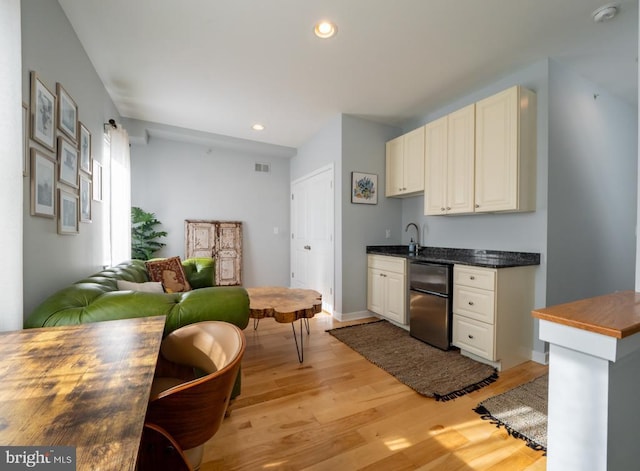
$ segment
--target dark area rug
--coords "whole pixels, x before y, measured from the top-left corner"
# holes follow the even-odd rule
[[[546,374],[539,378],[481,402],[475,410],[483,419],[488,420],[500,427],[505,427],[509,434],[526,441],[528,446],[536,450],[542,450],[546,452],[547,442],[547,421],[548,375]]]
[[[479,389],[495,381],[499,376],[493,367],[483,364],[461,355],[458,350],[442,351],[410,336],[407,331],[386,321],[372,322],[328,330],[328,332],[367,359],[422,395],[441,401],[446,401]]]

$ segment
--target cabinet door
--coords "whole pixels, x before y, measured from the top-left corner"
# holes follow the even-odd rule
[[[216,260],[215,272],[216,270],[216,286],[234,286],[242,284],[242,229],[241,222],[220,222],[217,226],[218,235],[217,240],[217,244],[214,257]]]
[[[512,88],[476,103],[476,167],[475,190],[476,212],[486,212],[512,210],[518,210],[518,109],[518,86]]]
[[[453,345],[491,361],[496,361],[495,348],[495,337],[494,326],[468,318],[454,314],[453,316],[452,341]]]
[[[419,192],[424,190],[425,128],[423,126],[404,135],[403,170],[403,193],[412,193]]]
[[[214,257],[217,233],[216,232],[216,224],[211,221],[195,221],[185,220],[185,258],[209,258]]]
[[[407,293],[405,279],[404,275],[390,272],[386,272],[384,278],[385,278],[386,286],[385,298],[386,302],[385,316],[392,320],[406,325],[406,299]]]
[[[386,143],[386,174],[385,193],[387,197],[401,194],[403,191],[403,161],[404,143],[403,136],[400,136]]]
[[[382,271],[374,268],[368,268],[367,310],[382,315],[384,314],[384,294],[386,285]]]
[[[447,172],[447,127],[448,120],[446,116],[425,125],[425,166],[424,181],[425,185],[424,198],[424,209],[425,215],[437,215],[446,214]]]
[[[474,171],[475,149],[475,103],[448,115],[448,132],[447,189],[447,213],[451,214],[460,213],[472,213],[474,209]]]

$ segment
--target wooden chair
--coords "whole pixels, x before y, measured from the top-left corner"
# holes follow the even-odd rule
[[[203,446],[218,430],[226,413],[232,391],[246,346],[243,332],[233,324],[217,321],[208,321],[185,326],[169,334],[161,344],[159,364],[152,387],[138,463],[138,471],[155,470],[197,470],[202,460]]]

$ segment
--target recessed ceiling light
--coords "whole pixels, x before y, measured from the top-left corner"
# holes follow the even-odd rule
[[[256,131],[262,131],[266,128],[265,127],[263,124],[257,123],[253,125],[252,124],[252,129]]]
[[[619,9],[618,5],[614,4],[607,4],[597,9],[592,13],[592,17],[595,23],[599,23],[607,21],[613,19],[618,13]]]
[[[314,32],[316,36],[322,39],[327,39],[333,37],[337,32],[337,28],[335,24],[329,21],[321,21],[316,24],[314,28]]]

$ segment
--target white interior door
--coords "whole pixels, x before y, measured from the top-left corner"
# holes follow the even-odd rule
[[[291,191],[291,287],[313,289],[322,293],[323,303],[323,309],[332,314],[334,302],[333,295],[334,273],[334,227],[333,166],[321,169],[293,182]]]

